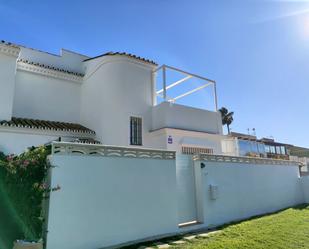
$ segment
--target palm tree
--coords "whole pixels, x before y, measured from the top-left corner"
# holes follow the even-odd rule
[[[228,133],[229,135],[230,133],[230,126],[233,121],[233,116],[234,112],[229,112],[227,108],[223,107],[219,109],[220,114],[221,112],[222,119],[222,123],[223,125],[227,125]]]

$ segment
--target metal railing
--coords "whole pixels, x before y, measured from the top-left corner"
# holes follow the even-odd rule
[[[187,72],[177,68],[165,65],[162,65],[152,72],[155,76],[159,71],[162,71],[162,84],[163,88],[159,90],[155,90],[154,97],[155,98],[159,97],[163,98],[164,101],[172,102],[173,103],[182,98],[192,94],[203,89],[207,87],[213,87],[213,91],[215,110],[216,112],[218,109],[217,96],[216,83],[215,81],[198,75]],[[204,81],[205,83],[200,86],[186,92],[175,97],[168,97],[167,92],[169,90],[193,78],[198,79]],[[167,70],[171,70],[172,71],[177,72],[185,76],[185,77],[172,83],[168,85],[167,84],[167,78],[166,74]]]

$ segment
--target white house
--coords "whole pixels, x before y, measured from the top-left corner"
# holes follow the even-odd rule
[[[222,134],[221,114],[217,110],[216,81],[165,65],[158,67],[155,62],[126,53],[108,53],[92,58],[62,49],[60,56],[1,41],[0,49],[0,151],[7,153],[19,153],[31,146],[52,143],[52,150],[49,160],[52,165],[48,182],[52,187],[60,184],[61,190],[50,193],[48,208],[46,243],[48,249],[70,249],[111,248],[123,244],[212,227],[228,222],[270,212],[309,201],[309,177],[300,177],[297,162],[259,158],[239,157],[234,138]],[[197,108],[177,103],[184,98],[206,88],[212,90],[213,109]],[[178,85],[188,83],[189,80],[195,80],[194,84],[185,86],[185,92],[173,91]],[[177,78],[172,73],[179,73],[183,78]]]
[[[102,144],[176,150],[188,153],[203,152],[221,154],[222,150],[221,146],[222,132],[221,117],[215,106],[214,111],[205,110],[178,104],[175,101],[208,86],[215,88],[215,82],[205,78],[170,67],[165,66],[158,68],[155,62],[134,55],[123,53],[107,53],[93,58],[63,49],[60,56],[13,44],[2,41],[0,45],[0,88],[0,150],[9,153],[19,153],[29,146],[35,146],[56,140],[71,141],[78,139],[85,141],[98,141]],[[166,92],[177,85],[183,83],[190,78],[194,78],[204,81],[204,84],[173,99],[168,99]],[[184,75],[182,79],[167,85],[166,70],[172,70]],[[156,78],[159,70],[163,71],[163,89],[159,90]],[[157,103],[157,96],[163,94],[163,101]],[[214,98],[216,106],[216,92]]]

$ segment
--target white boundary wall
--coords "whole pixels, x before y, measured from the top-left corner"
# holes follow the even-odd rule
[[[47,243],[47,249],[82,249],[106,247],[138,239],[173,233],[177,230],[177,207],[175,159],[138,158],[118,156],[114,147],[113,151],[106,152],[111,156],[80,155],[72,154],[67,155],[55,154],[50,157],[51,164],[55,166],[51,173],[51,186],[55,187],[58,183],[62,189],[51,193],[49,208]],[[142,153],[142,149],[137,152]]]
[[[254,159],[246,161],[239,158],[232,163],[231,157],[219,157],[214,161],[215,156],[206,158],[202,158],[195,161],[195,168],[197,192],[201,192],[198,199],[199,209],[204,211],[200,221],[204,222],[204,226],[210,227],[230,222],[232,221],[245,219],[253,216],[272,212],[299,204],[304,203],[304,199],[302,186],[298,165],[292,162],[285,161],[282,165],[278,160],[275,165],[273,160],[258,160]],[[212,192],[209,187],[214,186],[217,190]],[[201,169],[201,162],[205,167]]]
[[[304,198],[304,202],[309,204],[309,175],[305,176],[304,176],[301,178],[303,190]]]
[[[47,243],[47,249],[89,249],[115,246],[124,243],[180,233],[216,226],[233,221],[245,219],[254,216],[272,212],[309,201],[309,177],[300,177],[297,163],[286,161],[209,155],[201,157],[194,157],[192,183],[195,189],[196,198],[190,198],[179,201],[177,185],[181,178],[176,180],[176,172],[175,153],[167,151],[149,150],[111,146],[93,145],[80,145],[69,143],[53,143],[52,154],[49,159],[54,167],[51,171],[51,186],[55,188],[59,183],[61,190],[51,193],[49,208]],[[179,205],[185,205],[186,200],[195,201],[196,217],[199,224],[187,227],[177,227],[181,218],[178,213]],[[210,191],[210,185],[217,191]]]

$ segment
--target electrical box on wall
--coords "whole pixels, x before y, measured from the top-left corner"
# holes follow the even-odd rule
[[[218,199],[218,186],[216,185],[209,185],[209,189],[210,197],[211,200],[215,200]]]

